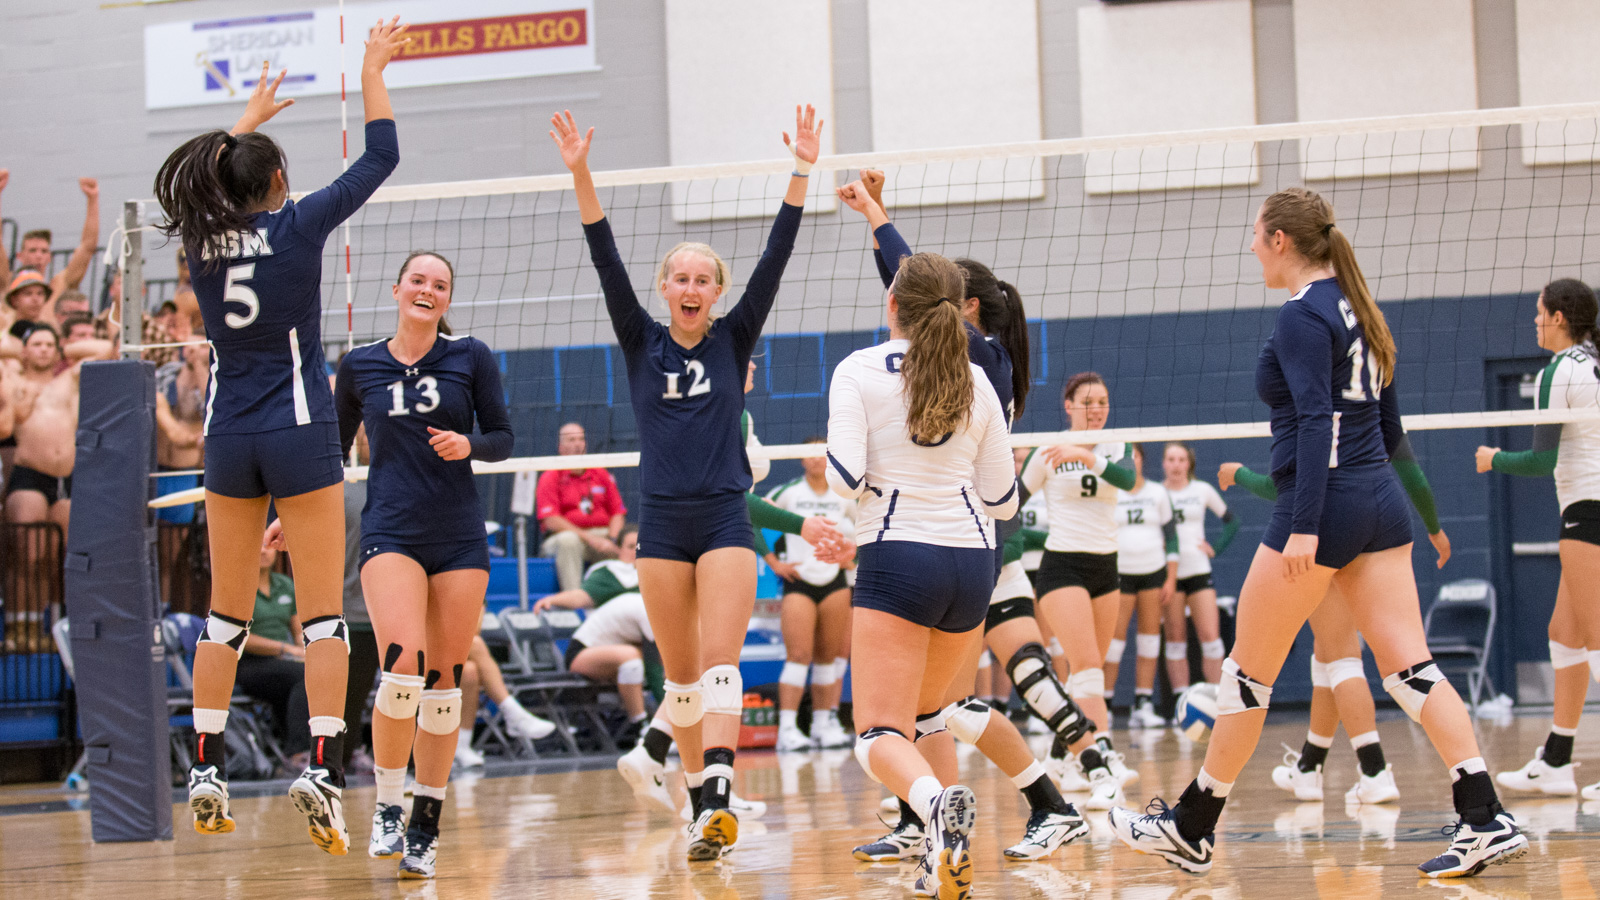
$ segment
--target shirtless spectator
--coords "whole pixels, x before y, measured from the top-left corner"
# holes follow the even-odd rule
[[[10,335],[18,340],[33,326],[41,324],[54,325],[55,315],[50,299],[54,296],[53,290],[41,272],[31,269],[21,269],[8,281],[4,302],[0,307],[0,323]]]
[[[73,251],[66,266],[49,279],[50,294],[58,296],[68,289],[78,289],[96,250],[99,233],[99,187],[96,178],[79,177],[79,186],[86,198],[85,220],[79,244]],[[17,251],[14,267],[0,255],[0,283],[9,283],[12,279],[13,270],[33,269],[42,275],[48,275],[52,258],[52,235],[48,229],[36,229],[22,234],[21,248]],[[0,170],[0,191],[9,179],[7,170]],[[54,324],[53,319],[45,319],[46,324]]]
[[[5,506],[7,519],[13,523],[56,522],[65,533],[69,522],[72,467],[75,461],[75,435],[78,421],[81,362],[90,359],[110,359],[114,353],[113,342],[91,338],[76,340],[65,351],[71,366],[57,375],[56,368],[63,354],[54,330],[47,326],[36,326],[25,335],[20,377],[15,386],[16,404],[14,434],[16,445],[14,463],[6,484]]]
[[[204,448],[203,422],[207,389],[209,383],[210,345],[200,344],[181,349],[182,360],[162,367],[157,373],[156,412],[157,434],[157,462],[159,471],[192,471],[202,468]],[[158,493],[165,494],[200,486],[197,475],[174,475],[157,478]],[[158,516],[164,521],[187,524],[194,520],[194,505],[185,505],[161,509]]]
[[[89,297],[77,289],[66,289],[58,296],[54,307],[55,313],[62,327],[62,333],[66,333],[65,323],[69,317],[81,316],[92,320]]]

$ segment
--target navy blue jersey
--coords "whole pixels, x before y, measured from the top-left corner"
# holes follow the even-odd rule
[[[968,338],[969,360],[983,371],[999,398],[1007,426],[1010,426],[1014,408],[1014,395],[1012,379],[1012,364],[1007,351],[998,341],[985,335],[969,322],[964,322]],[[885,287],[891,285],[901,259],[912,255],[911,249],[892,223],[886,223],[873,232],[879,246],[874,252],[874,259]],[[966,298],[950,298],[958,302]]]
[[[1256,373],[1257,395],[1269,406],[1272,436],[1271,473],[1278,484],[1292,479],[1296,490],[1292,533],[1317,535],[1330,470],[1385,463],[1404,437],[1393,384],[1387,386],[1350,305],[1334,278],[1313,281],[1280,308],[1273,331],[1259,355]]]
[[[406,544],[451,542],[484,537],[484,514],[478,499],[470,459],[498,461],[510,457],[513,443],[498,364],[486,344],[469,336],[441,336],[422,358],[408,367],[394,358],[384,340],[357,348],[345,355],[337,375],[336,396],[342,447],[347,456],[359,425],[365,424],[371,451],[367,502],[362,513],[362,538],[365,545],[380,539]],[[469,460],[445,461],[429,444],[429,427],[467,435],[473,449]],[[475,417],[480,434],[472,434]]]
[[[212,348],[213,389],[205,417],[206,434],[256,433],[312,423],[336,421],[321,342],[321,295],[322,253],[327,236],[366,201],[394,169],[400,159],[394,120],[384,119],[366,123],[366,151],[332,184],[272,212],[251,216],[252,231],[228,235],[227,259],[221,263],[204,261],[192,243],[185,247],[194,288]]]
[[[631,285],[607,219],[584,226],[591,257],[601,281],[610,318],[626,360],[632,404],[640,436],[640,481],[645,498],[686,499],[749,491],[753,483],[741,427],[748,360],[772,306],[801,222],[802,207],[782,204],[764,252],[751,275],[744,294],[726,316],[714,321],[699,344],[687,349],[672,339],[668,327],[655,321],[641,305]]]

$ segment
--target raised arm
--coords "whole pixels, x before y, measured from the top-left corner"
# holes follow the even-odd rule
[[[79,243],[74,249],[64,269],[52,279],[51,310],[53,319],[54,304],[64,291],[78,288],[96,252],[99,234],[99,186],[96,178],[80,177],[79,185],[86,198],[85,219]]]
[[[862,179],[837,189],[838,196],[848,207],[862,214],[867,220],[873,232],[874,242],[874,261],[884,286],[889,288],[901,259],[912,254],[911,249],[891,223],[881,202],[882,174],[863,169]],[[867,180],[870,172],[876,176],[876,191]]]

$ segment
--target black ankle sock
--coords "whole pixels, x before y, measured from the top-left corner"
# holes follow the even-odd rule
[[[1298,767],[1301,772],[1311,772],[1323,766],[1330,748],[1318,746],[1307,741],[1303,746]]]
[[[1543,761],[1549,766],[1564,766],[1570,764],[1574,743],[1574,736],[1568,735],[1559,735],[1552,731],[1547,738],[1542,756]]]
[[[1190,783],[1173,809],[1177,830],[1186,840],[1195,841],[1211,836],[1225,804],[1225,798],[1217,798],[1208,790],[1202,790],[1195,781]]]
[[[439,834],[439,824],[442,813],[442,800],[417,794],[414,797],[412,810],[408,828],[420,831],[436,838]]]
[[[919,827],[923,827],[925,823],[905,799],[899,799],[901,819],[901,823],[914,823]]]
[[[1107,765],[1097,745],[1085,749],[1079,755],[1079,761],[1086,776],[1091,772]]]
[[[731,781],[725,777],[708,775],[702,785],[701,801],[702,808],[721,809],[727,808],[731,791]],[[736,756],[732,749],[719,747],[705,749],[703,756],[704,764],[707,768],[716,765],[724,765],[731,768]]]
[[[223,732],[213,733],[197,732],[197,753],[194,761],[194,765],[213,765],[221,776],[226,777],[226,746]]]
[[[1135,698],[1135,708],[1153,704],[1153,700],[1152,693],[1147,691],[1136,691]]]
[[[311,764],[324,767],[329,771],[334,784],[342,789],[345,785],[343,762],[344,755],[343,748],[346,731],[330,736],[313,736]]]
[[[1470,825],[1481,826],[1489,824],[1503,809],[1500,804],[1492,781],[1486,771],[1462,775],[1451,787],[1455,809],[1462,819]]]
[[[1070,752],[1069,743],[1062,734],[1057,733],[1054,738],[1051,749],[1049,754],[1051,759],[1065,759]]]
[[[1033,812],[1045,811],[1063,814],[1069,814],[1071,809],[1060,793],[1056,785],[1047,774],[1041,774],[1035,781],[1020,789],[1028,801]]]
[[[702,787],[688,787],[687,792],[691,808],[691,813],[697,818],[701,809]]]
[[[1355,749],[1362,774],[1368,777],[1375,777],[1383,771],[1386,766],[1386,761],[1380,742],[1374,742]]]
[[[1095,738],[1095,745],[1102,755],[1108,754],[1115,751],[1109,735],[1101,735]]]
[[[655,763],[664,765],[673,740],[670,734],[651,726],[644,734],[643,741],[647,753]]]

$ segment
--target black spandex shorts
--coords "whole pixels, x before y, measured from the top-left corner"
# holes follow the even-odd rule
[[[860,545],[857,581],[852,594],[852,607],[880,610],[922,626],[950,633],[965,633],[983,624],[995,584],[993,549],[983,548],[958,548],[907,541],[886,540]]]
[[[1154,572],[1138,575],[1119,575],[1120,589],[1123,594],[1136,594],[1145,590],[1159,589],[1164,585],[1167,571],[1163,568]]]
[[[1186,595],[1192,595],[1200,591],[1214,588],[1213,574],[1208,572],[1177,579],[1176,588],[1179,593]]]
[[[1010,620],[1027,617],[1035,618],[1035,600],[1030,597],[1019,597],[990,604],[985,621],[985,633]]]
[[[456,570],[471,569],[490,570],[490,562],[486,537],[454,542],[424,543],[403,543],[384,540],[380,537],[370,542],[363,539],[359,563],[363,567],[371,559],[385,553],[396,553],[407,557],[417,562],[428,576]]]
[[[337,423],[313,423],[257,433],[208,435],[206,439],[204,484],[208,490],[229,498],[252,499],[267,495],[277,498],[295,497],[340,483],[344,476]]]
[[[849,587],[844,571],[842,570],[837,573],[835,578],[826,584],[822,585],[814,585],[801,579],[792,580],[780,579],[784,595],[793,594],[802,594],[815,603],[820,605],[829,595]]]
[[[705,553],[727,547],[741,547],[754,550],[753,530],[744,493],[734,493],[690,500],[645,498],[640,507],[638,557],[663,559],[694,563]]]
[[[1040,599],[1055,590],[1072,587],[1083,587],[1091,598],[1119,592],[1119,582],[1116,553],[1100,554],[1076,552],[1061,552],[1046,550],[1037,575],[1036,586]]]
[[[1560,536],[1562,540],[1575,540],[1600,545],[1600,501],[1592,500],[1582,500],[1569,505],[1562,513],[1562,530]]]
[[[8,498],[12,493],[23,490],[35,491],[44,495],[48,505],[53,505],[60,500],[71,500],[72,477],[58,478],[22,465],[14,465],[6,485],[5,494]]]
[[[576,639],[569,639],[564,655],[563,669],[570,671],[573,663],[577,657],[588,646]]]

